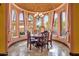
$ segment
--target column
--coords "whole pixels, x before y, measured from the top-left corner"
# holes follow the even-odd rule
[[[79,23],[79,19],[78,21],[79,17],[79,4],[69,4],[69,15],[70,19],[69,17],[71,28],[71,32],[70,30],[71,34],[70,37],[71,35],[70,44],[70,51],[71,53],[70,54],[75,56],[79,56],[79,25],[78,27]]]
[[[68,32],[67,40],[70,44],[70,38],[71,40],[70,35],[70,30],[71,32],[70,25],[70,21],[71,23],[70,18],[71,20],[70,15],[72,13],[68,13],[70,12],[69,9],[69,4],[67,4],[66,11],[66,17],[67,23],[66,21],[67,25],[66,24],[67,28],[67,32]]]
[[[34,20],[33,21],[33,29],[35,33],[36,31],[36,17],[33,16]]]
[[[11,40],[12,36],[12,29],[11,31],[12,27],[11,29],[12,23],[11,25],[12,21],[12,11],[11,4],[9,4],[9,12],[8,19],[9,17],[8,22],[8,44]]]
[[[61,14],[62,13],[58,12],[58,36],[62,35],[61,34],[61,28],[62,30],[61,21]]]
[[[18,39],[20,35],[19,34],[19,17],[20,11],[16,9],[16,34]]]
[[[44,28],[44,15],[41,20],[42,20],[42,25]]]
[[[7,52],[7,48],[6,50],[7,46],[7,43],[6,45],[7,36],[6,38],[7,34],[6,33],[7,31],[6,24],[7,26],[6,22],[7,18],[6,20],[7,17],[5,17],[9,15],[6,14],[6,5],[1,3],[0,8],[0,54],[4,55],[8,55]]]
[[[48,18],[49,28],[49,32],[51,28],[52,28],[51,23],[51,17],[52,13],[50,13],[48,14]]]
[[[27,14],[24,10],[24,23],[25,35],[26,37],[27,27]]]
[[[9,31],[10,26],[10,22],[8,21],[10,21],[10,17],[9,13],[11,12],[9,8],[11,6],[9,4],[5,4],[5,13],[6,11],[5,16],[5,36],[6,34],[5,39],[5,48],[6,54],[8,52],[8,48],[7,44],[9,44],[10,40],[9,42],[10,39],[10,35],[9,37],[10,33],[10,29]],[[7,16],[8,16],[8,17],[7,18]],[[3,25],[2,24],[2,26],[3,26]]]
[[[28,31],[28,21],[29,17],[27,16],[29,16],[27,11],[25,12],[26,16],[25,15],[26,19],[26,28]]]
[[[54,31],[54,18],[55,12],[53,12],[51,16],[51,31]]]

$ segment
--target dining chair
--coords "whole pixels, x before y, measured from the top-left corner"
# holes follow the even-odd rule
[[[43,37],[41,41],[40,40],[41,46],[40,45],[41,49],[41,53],[43,51],[43,47],[44,49],[47,45],[47,50],[49,50],[48,47],[48,45],[49,33],[48,31],[44,31],[43,33],[42,31],[42,35]]]
[[[35,39],[36,38],[31,38],[31,35],[29,31],[27,31],[27,38],[28,36],[27,41],[27,49],[30,44],[30,47],[29,47],[31,51],[32,44],[34,46],[36,42]]]

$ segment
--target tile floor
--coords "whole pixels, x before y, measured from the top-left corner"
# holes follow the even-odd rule
[[[8,56],[69,56],[69,49],[67,47],[60,43],[54,41],[52,42],[52,46],[51,48],[49,44],[49,52],[45,47],[42,53],[41,54],[41,50],[40,49],[33,46],[32,49],[33,50],[29,50],[27,47],[27,42],[26,41],[22,41],[20,42],[19,42],[15,44],[8,49]]]

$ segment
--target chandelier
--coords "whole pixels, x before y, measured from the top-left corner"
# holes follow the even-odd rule
[[[44,16],[43,13],[37,12],[34,14],[34,17],[38,17],[39,18]]]

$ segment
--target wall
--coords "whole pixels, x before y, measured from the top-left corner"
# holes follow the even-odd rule
[[[0,7],[0,54],[5,53],[6,53],[6,45],[7,47],[6,41],[5,30],[6,30],[5,23],[5,19],[6,21],[5,16],[5,4],[1,4]]]
[[[79,53],[79,4],[71,4],[71,21],[72,25],[70,26],[72,26],[71,31],[71,36],[72,34],[71,41],[71,53]]]

